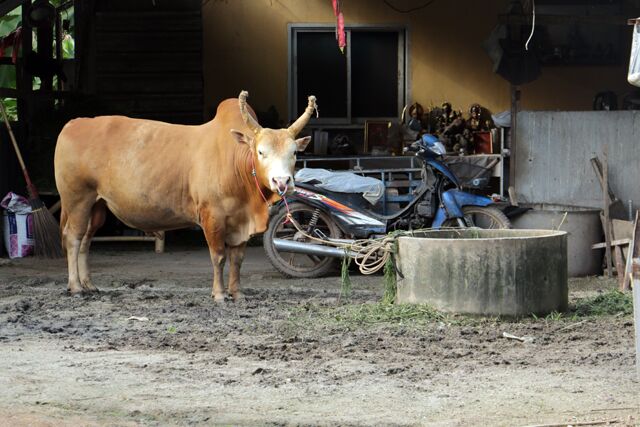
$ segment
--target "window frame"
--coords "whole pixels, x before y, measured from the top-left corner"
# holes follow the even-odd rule
[[[401,25],[384,25],[355,24],[345,26],[346,43],[345,54],[347,58],[347,117],[341,118],[322,118],[322,100],[318,99],[320,118],[312,118],[309,124],[326,125],[363,125],[370,120],[394,121],[401,117],[402,111],[406,105],[410,95],[408,73],[409,66],[408,43],[408,29]],[[398,62],[397,103],[396,116],[390,117],[352,117],[351,53],[351,30],[363,30],[371,32],[379,31],[384,32],[393,31],[398,33]],[[287,27],[288,35],[288,116],[290,121],[296,119],[298,108],[297,101],[298,97],[297,64],[297,34],[302,33],[335,31],[335,24],[288,23]]]

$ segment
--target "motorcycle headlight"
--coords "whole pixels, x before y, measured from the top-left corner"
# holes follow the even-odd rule
[[[434,152],[439,155],[445,155],[446,153],[446,149],[442,143],[438,141],[439,142],[432,143],[434,144],[430,147],[429,148]]]

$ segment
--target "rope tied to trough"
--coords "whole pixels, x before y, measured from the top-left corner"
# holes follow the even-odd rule
[[[351,258],[356,264],[362,274],[369,275],[374,273],[380,270],[395,252],[395,240],[401,235],[412,235],[414,231],[406,232],[395,232],[381,238],[365,239],[359,239],[349,243],[337,242],[316,237],[307,233],[293,217],[293,216],[286,205],[288,212],[286,218],[296,229],[300,234],[310,240],[318,242],[322,244],[336,247],[345,250],[345,256]]]

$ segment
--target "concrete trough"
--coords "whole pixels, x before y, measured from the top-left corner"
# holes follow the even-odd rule
[[[440,311],[482,315],[524,316],[532,314],[543,315],[553,311],[566,311],[568,303],[567,234],[563,231],[537,230],[520,230],[446,229],[421,232],[412,237],[399,237],[398,243],[397,265],[403,277],[397,275],[397,303],[427,303]]]

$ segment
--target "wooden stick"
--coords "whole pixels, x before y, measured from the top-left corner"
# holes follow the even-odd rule
[[[54,213],[61,209],[61,202],[59,199],[55,204],[48,208],[49,212],[53,214]]]
[[[592,166],[597,177],[600,183],[601,188],[605,191],[602,167],[602,165],[597,157],[595,157],[590,159]],[[606,190],[609,196],[610,204],[617,200],[615,195],[609,186],[607,186]]]
[[[560,332],[571,329],[587,322],[590,319],[586,319],[581,321],[580,321],[566,326],[556,331],[556,332]]]
[[[639,213],[640,212],[636,211],[636,215],[633,227],[633,230],[627,254],[627,258],[624,273],[623,281],[620,287],[620,290],[623,291],[630,289],[630,285],[633,279],[633,259],[637,257],[640,250],[640,242],[637,241],[640,237],[640,232],[638,229]]]
[[[601,412],[610,411],[629,410],[635,410],[640,409],[639,405],[634,407],[623,407],[605,408],[601,408],[591,409],[590,412]]]
[[[605,237],[605,252],[607,271],[607,277],[612,278],[612,270],[611,235],[612,235],[609,211],[609,207],[610,203],[608,191],[609,186],[608,183],[608,161],[607,144],[603,148],[603,193]]]
[[[0,100],[0,110],[11,140],[19,162],[23,172],[23,174],[26,174],[26,166],[23,159],[14,134],[10,125],[10,123],[5,110],[4,103]]]
[[[640,378],[640,258],[635,257],[632,262],[633,266],[632,272],[633,282],[633,301],[634,317],[635,333],[636,355],[636,373],[638,378]],[[629,253],[629,258],[632,258],[632,252]]]
[[[611,241],[610,244],[612,246],[622,246],[630,244],[631,240],[632,239],[626,238],[622,239],[619,239]],[[592,245],[591,248],[594,249],[601,249],[606,247],[606,242],[600,242],[602,243],[597,243]]]

